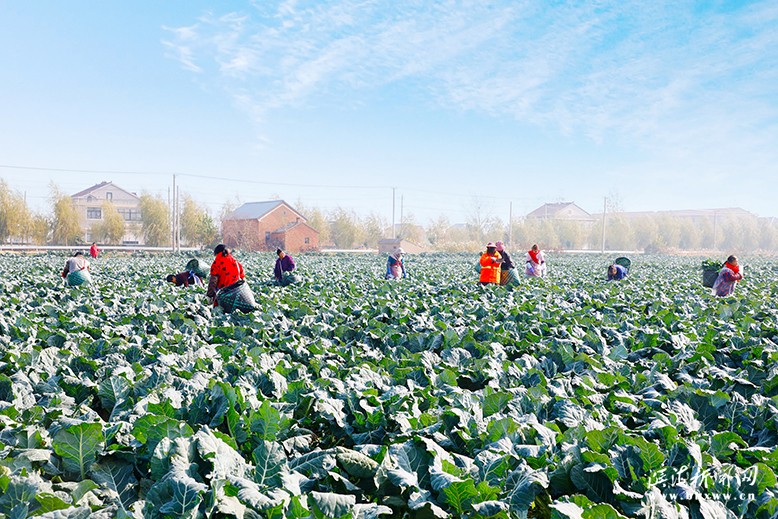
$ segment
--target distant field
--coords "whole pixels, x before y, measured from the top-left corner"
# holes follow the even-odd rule
[[[406,258],[411,279],[384,282],[385,257],[374,255],[303,255],[295,257],[305,283],[285,288],[271,286],[273,254],[240,255],[261,311],[229,316],[204,304],[204,289],[176,289],[163,282],[164,275],[183,270],[187,255],[109,257],[93,263],[93,286],[64,288],[58,275],[66,257],[51,254],[38,256],[0,255],[0,513],[5,517],[86,517],[91,512],[100,517],[545,517],[552,518],[653,517],[774,517],[778,510],[778,298],[778,260],[744,258],[747,276],[730,299],[717,299],[701,286],[700,258],[633,256],[631,277],[621,283],[603,281],[610,258],[597,255],[549,256],[549,276],[546,280],[524,279],[517,289],[478,286],[474,255],[434,254]]]

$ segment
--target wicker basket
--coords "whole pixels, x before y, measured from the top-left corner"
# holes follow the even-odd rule
[[[208,277],[210,271],[210,267],[207,263],[202,260],[198,258],[191,258],[187,263],[185,269],[192,272],[202,279],[204,279]]]
[[[246,313],[254,311],[258,308],[253,293],[245,280],[240,280],[235,283],[219,290],[216,295],[216,300],[218,304],[226,313],[230,313],[236,309]]]
[[[81,269],[83,270],[74,271],[68,274],[67,278],[67,282],[69,286],[78,286],[91,283],[92,279],[89,271],[85,269]]]
[[[516,268],[512,268],[510,269],[501,271],[501,277],[500,284],[506,286],[514,287],[519,286],[520,282],[520,277]]]
[[[704,269],[702,272],[702,282],[703,286],[708,288],[712,288],[718,276],[718,271],[710,269]]]

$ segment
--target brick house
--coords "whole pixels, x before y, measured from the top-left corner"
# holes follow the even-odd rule
[[[300,252],[318,250],[319,246],[319,232],[308,224],[304,216],[299,213],[283,200],[274,200],[270,201],[256,202],[243,204],[223,219],[222,224],[223,241],[229,247],[238,247],[253,250],[274,250],[278,248],[291,252]]]
[[[79,224],[82,230],[82,238],[85,243],[95,241],[92,230],[95,225],[102,223],[103,219],[103,205],[106,201],[112,203],[119,213],[125,220],[125,233],[122,239],[122,244],[144,244],[142,229],[142,219],[140,207],[140,198],[134,193],[128,191],[110,182],[104,181],[72,195],[71,198],[78,214]]]

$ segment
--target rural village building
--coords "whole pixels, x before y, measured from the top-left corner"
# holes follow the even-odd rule
[[[757,219],[757,216],[741,208],[718,208],[716,209],[680,210],[654,211],[630,212],[618,212],[614,214],[627,219],[633,220],[642,218],[671,217],[690,221],[696,225],[712,223],[715,221],[723,221],[727,219]]]
[[[103,222],[103,205],[106,201],[112,203],[125,221],[125,233],[122,240],[122,244],[135,244],[144,245],[144,240],[142,230],[142,220],[140,208],[140,198],[134,193],[125,190],[111,182],[104,181],[79,192],[71,196],[74,205],[78,214],[79,224],[82,230],[82,238],[86,244],[96,240],[92,231],[94,226]]]
[[[547,203],[527,214],[525,219],[546,220],[559,220],[574,221],[584,223],[592,223],[596,220],[592,215],[572,202],[563,202],[559,203]]]
[[[397,247],[401,247],[405,253],[412,254],[418,254],[426,251],[426,249],[420,245],[401,238],[385,238],[378,241],[378,253],[392,254]]]
[[[222,224],[223,242],[230,247],[239,247],[251,250],[274,250],[278,248],[291,252],[299,252],[319,250],[319,232],[307,224],[306,218],[281,199],[243,204],[223,219]]]

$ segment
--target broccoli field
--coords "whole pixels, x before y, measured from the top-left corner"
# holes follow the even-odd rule
[[[0,257],[0,518],[42,517],[433,518],[737,518],[778,518],[778,260],[747,257],[746,277],[731,298],[715,298],[701,284],[700,258],[634,256],[628,279],[609,283],[604,280],[610,257],[550,255],[547,279],[523,279],[516,289],[478,286],[474,255],[434,254],[406,257],[411,279],[384,282],[385,257],[311,254],[295,257],[304,282],[286,288],[271,286],[273,254],[239,254],[260,309],[250,314],[226,314],[205,304],[205,288],[177,289],[164,281],[164,275],[183,270],[187,255],[115,256],[92,262],[93,285],[66,289],[58,275],[66,258],[54,255]]]

